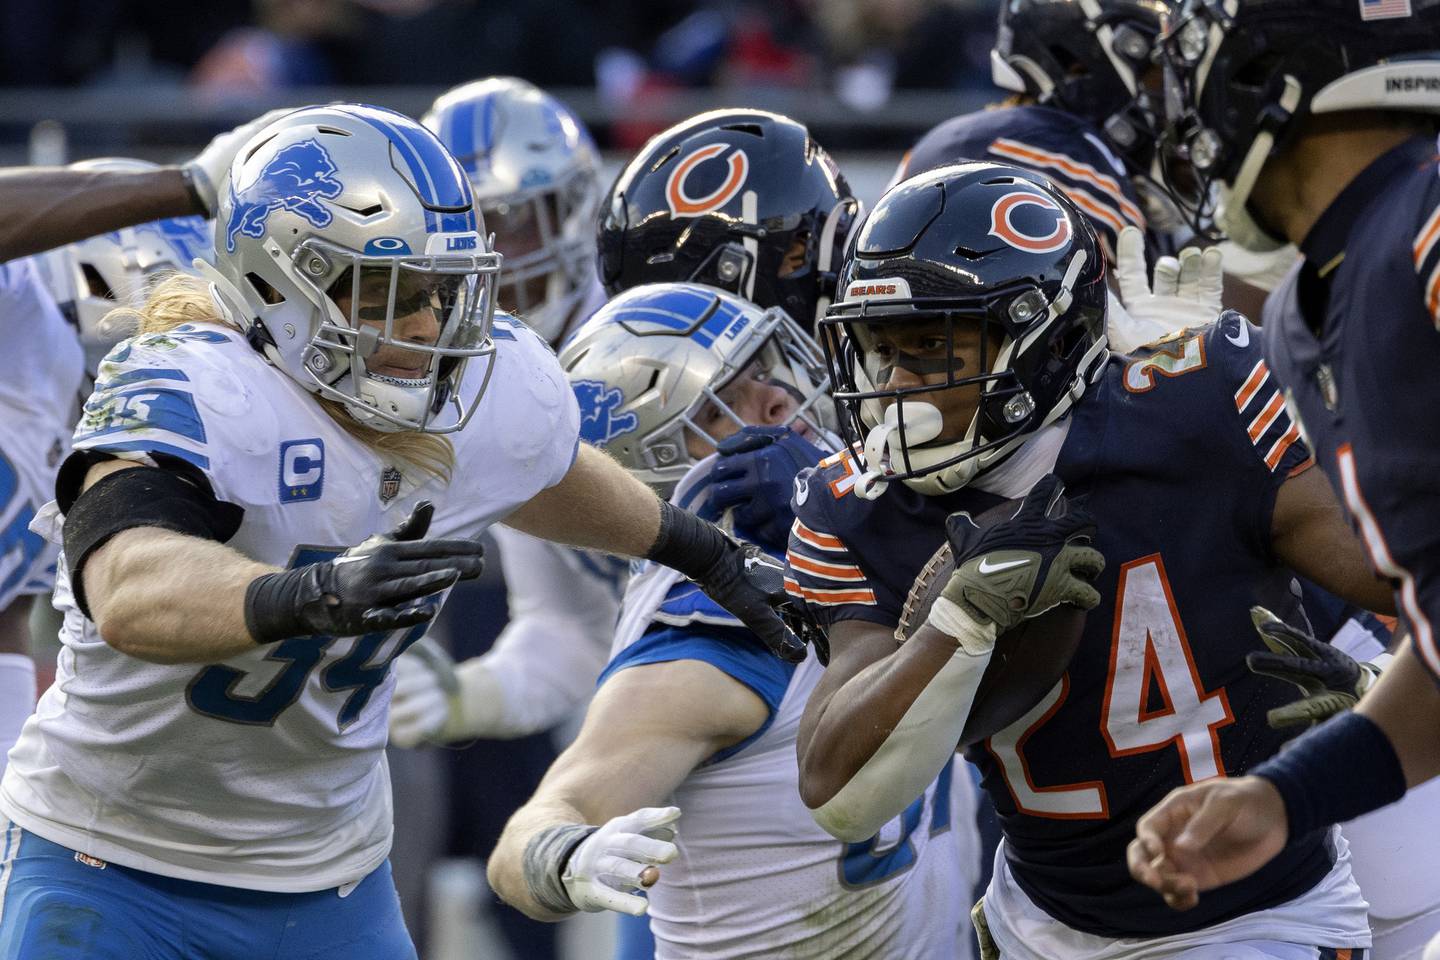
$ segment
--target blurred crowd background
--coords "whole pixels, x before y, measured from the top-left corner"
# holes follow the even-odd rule
[[[932,125],[1002,98],[989,81],[989,60],[999,0],[213,0],[185,7],[168,0],[0,0],[0,165],[65,162],[110,154],[165,161],[187,156],[217,132],[274,107],[342,99],[375,103],[419,116],[442,89],[486,75],[518,75],[555,93],[591,128],[611,175],[651,134],[705,108],[744,105],[779,110],[805,123],[837,159],[861,200],[874,202],[907,148]],[[468,957],[578,960],[609,956],[614,916],[583,916],[560,925],[540,925],[497,903],[484,887],[479,865],[511,812],[525,800],[571,731],[563,729],[515,742],[481,742],[459,750],[392,751],[397,830],[393,862],[410,926],[426,958]],[[434,631],[460,660],[484,652],[505,623],[505,592],[496,563],[481,581],[455,593]]]
[[[811,125],[829,149],[903,147],[933,119],[962,111],[944,104],[978,105],[990,94],[988,57],[999,0],[356,0],[213,0],[187,9],[163,0],[7,0],[0,4],[0,143],[12,150],[29,136],[31,123],[50,114],[67,122],[77,149],[127,133],[149,148],[200,138],[205,120],[238,117],[254,105],[292,102],[287,92],[336,87],[396,88],[397,109],[445,87],[482,75],[517,75],[548,89],[573,92],[571,105],[592,127],[601,148],[632,149],[668,121],[717,102],[800,107],[790,111]],[[127,131],[110,130],[119,119],[133,124]],[[73,95],[50,111],[60,90]]]

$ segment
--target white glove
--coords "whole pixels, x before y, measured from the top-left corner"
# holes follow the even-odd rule
[[[390,741],[393,745],[409,749],[429,743],[445,743],[476,738],[499,732],[504,697],[498,682],[480,657],[457,665],[446,650],[428,636],[412,645],[395,663],[396,684],[392,694],[389,721]]]
[[[571,854],[561,878],[570,900],[579,911],[598,912],[606,909],[637,916],[645,914],[649,902],[643,897],[622,891],[652,886],[658,877],[655,865],[672,862],[679,853],[674,841],[676,831],[673,825],[681,815],[679,807],[644,808],[610,820],[580,843]]]
[[[268,112],[253,120],[218,135],[196,156],[182,166],[205,207],[207,217],[214,218],[218,203],[218,191],[226,183],[232,162],[242,147],[263,128],[281,117],[293,112],[295,108],[279,108]]]
[[[1224,272],[1268,293],[1276,289],[1301,258],[1297,248],[1288,244],[1276,250],[1261,252],[1249,250],[1229,241],[1217,245],[1222,253]]]
[[[1120,232],[1117,247],[1116,274],[1125,311],[1111,313],[1108,332],[1111,348],[1119,353],[1127,353],[1181,329],[1213,323],[1222,311],[1223,276],[1221,252],[1216,248],[1186,247],[1177,257],[1160,257],[1155,266],[1153,284],[1147,279],[1143,234],[1138,228],[1129,225]]]

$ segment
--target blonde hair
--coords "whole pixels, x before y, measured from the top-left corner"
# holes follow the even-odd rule
[[[153,285],[144,304],[137,308],[117,307],[106,319],[121,324],[120,329],[132,329],[138,334],[162,333],[186,323],[207,323],[233,326],[221,314],[212,298],[207,281],[195,276],[177,273],[166,277]],[[412,468],[445,483],[451,481],[454,465],[454,447],[446,437],[410,431],[383,432],[361,424],[348,413],[343,403],[317,396],[319,404],[340,428],[392,464]]]

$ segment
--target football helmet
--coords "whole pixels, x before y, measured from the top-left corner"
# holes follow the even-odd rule
[[[904,178],[924,170],[965,160],[993,159],[1033,170],[1060,187],[1091,221],[1111,263],[1115,262],[1119,233],[1127,226],[1134,226],[1145,232],[1147,247],[1153,254],[1154,242],[1133,179],[1101,142],[1092,124],[1071,113],[1034,104],[982,110],[948,119],[924,135],[907,155],[901,171]]]
[[[1061,190],[1033,172],[1002,163],[964,162],[931,170],[894,186],[878,202],[857,231],[841,273],[839,296],[821,323],[821,340],[828,360],[846,441],[856,448],[862,473],[854,488],[859,496],[877,497],[889,481],[900,480],[927,496],[951,492],[1002,462],[1032,434],[1063,416],[1098,374],[1106,357],[1106,264],[1090,222]],[[920,357],[881,348],[886,329],[917,323],[934,330],[937,357]],[[944,416],[934,400],[945,391],[973,391],[978,406],[962,438],[943,436]],[[965,372],[953,346],[966,326],[979,328],[979,370]],[[914,386],[887,387],[896,366],[927,380]]]
[[[1003,89],[1028,95],[1038,102],[1085,118],[1103,131],[1109,144],[1140,174],[1150,173],[1154,146],[1162,118],[1145,85],[1169,0],[1002,0],[991,62],[993,82]]]
[[[97,361],[116,342],[136,332],[118,324],[117,318],[109,315],[118,307],[139,307],[154,281],[171,272],[194,273],[193,260],[212,258],[212,225],[197,215],[155,221],[102,234],[52,250],[36,259],[42,278],[65,316],[76,326],[88,357]],[[102,171],[142,171],[159,169],[156,164],[129,158],[102,158],[73,163],[72,169]]]
[[[510,77],[491,77],[458,86],[439,97],[422,120],[454,154],[467,174],[489,229],[497,235],[496,245],[506,264],[497,289],[501,308],[517,314],[550,343],[557,343],[595,280],[595,220],[599,199],[599,158],[589,132],[574,114],[556,99],[526,81]]]
[[[781,386],[794,399],[794,407],[771,426],[796,425],[818,446],[834,449],[834,409],[829,400],[825,360],[818,345],[779,307],[761,308],[731,293],[699,284],[663,283],[640,286],[619,294],[589,318],[567,342],[559,356],[580,405],[582,438],[602,447],[633,474],[666,496],[697,460],[688,450],[687,431],[714,446],[721,440],[706,427],[713,417],[727,418],[738,427],[747,425],[726,402],[727,387],[743,376]]]
[[[305,389],[338,402],[360,423],[382,431],[415,430],[442,434],[461,429],[475,410],[489,375],[467,379],[468,397],[458,394],[468,360],[492,357],[493,286],[501,264],[480,227],[468,178],[453,157],[429,130],[400,114],[367,105],[337,104],[300,109],[263,128],[237,155],[220,200],[215,229],[215,266],[203,269],[222,310],[266,357]]]
[[[1367,109],[1440,114],[1440,0],[1408,0],[1388,5],[1372,0],[1180,0],[1160,45],[1165,76],[1167,127],[1161,158],[1182,160],[1193,173],[1188,177],[1165,176],[1168,185],[1199,231],[1216,227],[1237,244],[1259,253],[1277,249],[1285,242],[1254,220],[1246,205],[1266,160],[1284,145],[1306,115]]]
[[[599,259],[602,283],[611,295],[644,283],[691,280],[734,292],[764,307],[779,307],[809,329],[833,295],[836,269],[860,205],[829,155],[799,123],[781,115],[757,110],[717,110],[695,116],[653,137],[619,175],[602,207],[599,228]]]

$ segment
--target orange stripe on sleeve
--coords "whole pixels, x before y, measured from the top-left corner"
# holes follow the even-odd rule
[[[858,566],[826,563],[801,556],[793,552],[787,552],[786,561],[795,569],[814,576],[830,580],[860,582],[865,581],[865,576]]]
[[[1440,237],[1440,208],[1437,208],[1422,227],[1413,244],[1413,254],[1415,267],[1418,271]]]
[[[1298,426],[1292,423],[1288,430],[1272,446],[1265,458],[1265,462],[1268,468],[1273,471],[1277,466],[1286,452],[1299,438]]]
[[[854,589],[847,590],[839,589],[819,589],[803,587],[797,587],[800,597],[809,603],[822,606],[835,606],[850,604],[877,605],[874,591],[867,589],[862,590]]]
[[[1248,433],[1252,442],[1257,442],[1264,433],[1275,421],[1283,410],[1283,400],[1277,389],[1249,426]]]
[[[1268,369],[1264,361],[1260,360],[1256,364],[1236,394],[1235,399],[1238,411],[1243,411],[1264,383],[1268,377]]]
[[[814,531],[797,519],[792,529],[792,534],[801,541],[820,550],[833,551],[842,551],[846,549],[843,543],[836,537]]]
[[[1065,189],[1066,194],[1080,209],[1108,225],[1117,232],[1123,229],[1126,225],[1114,211],[1110,210],[1078,188]]]
[[[1433,321],[1440,329],[1440,263],[1431,273],[1426,283],[1426,304]]]

